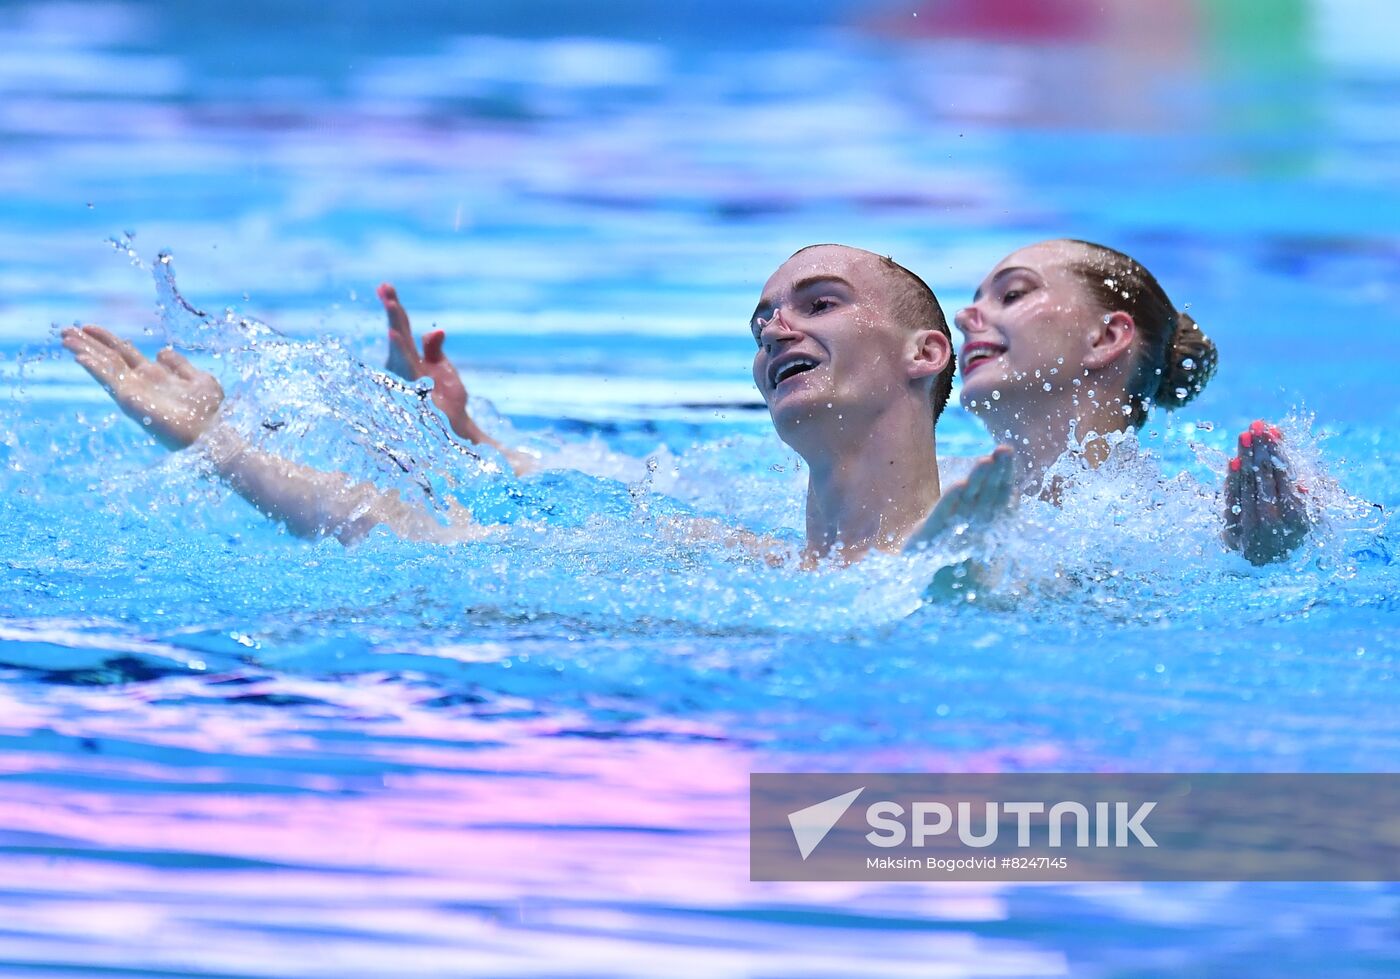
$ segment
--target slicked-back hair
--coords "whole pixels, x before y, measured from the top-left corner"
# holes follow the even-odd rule
[[[935,379],[930,398],[932,415],[935,427],[949,400],[956,368],[956,359],[950,330],[935,294],[923,279],[889,257],[849,246],[832,243],[822,243],[805,246],[788,259],[811,249],[825,247],[849,248],[876,257],[894,284],[892,292],[892,312],[896,321],[906,326],[912,331],[931,329],[938,330],[949,342],[950,356],[947,364]]]
[[[1132,317],[1141,341],[1134,377],[1127,392],[1132,412],[1131,423],[1140,428],[1146,421],[1151,403],[1169,410],[1180,407],[1199,394],[1214,373],[1217,361],[1216,347],[1187,312],[1179,312],[1153,274],[1129,255],[1107,246],[1078,239],[1064,239],[1082,249],[1082,256],[1068,265],[1098,306],[1105,312],[1125,311]]]

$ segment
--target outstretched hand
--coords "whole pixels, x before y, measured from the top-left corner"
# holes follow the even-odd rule
[[[104,387],[124,413],[140,423],[156,440],[172,451],[188,447],[212,425],[224,398],[222,388],[212,375],[194,368],[181,354],[168,347],[160,351],[154,361],[147,360],[131,343],[98,326],[69,327],[61,333],[63,346],[74,354],[76,360]]]
[[[444,353],[445,330],[436,329],[423,336],[421,353],[414,337],[408,315],[400,302],[393,284],[385,283],[376,290],[388,317],[389,343],[385,369],[406,380],[415,381],[428,376],[434,383],[431,396],[434,403],[447,417],[454,431],[460,436],[474,442],[482,440],[467,411],[468,393],[455,367]]]
[[[1282,432],[1276,427],[1258,420],[1239,436],[1237,457],[1231,459],[1225,482],[1224,540],[1228,547],[1240,551],[1252,564],[1261,565],[1282,560],[1302,543],[1311,528],[1311,522],[1304,499],[1306,488],[1294,478],[1289,461],[1282,447]]]
[[[1008,447],[1000,446],[994,452],[978,461],[964,479],[954,484],[945,491],[922,526],[911,535],[903,548],[906,552],[922,547],[949,533],[985,531],[1014,507],[1017,494],[1013,451]]]

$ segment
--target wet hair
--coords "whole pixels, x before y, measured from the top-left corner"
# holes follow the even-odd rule
[[[1099,244],[1075,239],[1067,240],[1084,248],[1085,259],[1068,262],[1068,268],[1080,278],[1093,300],[1106,312],[1124,311],[1132,316],[1140,342],[1137,364],[1128,391],[1132,425],[1142,427],[1152,404],[1171,410],[1185,405],[1201,392],[1217,367],[1217,348],[1188,314],[1177,311],[1159,283],[1147,269],[1126,254]]]
[[[893,311],[895,320],[914,330],[933,329],[943,334],[949,341],[950,356],[947,364],[935,378],[930,400],[933,421],[936,425],[950,397],[956,366],[956,357],[951,354],[954,347],[947,322],[934,292],[921,278],[889,257],[848,246],[831,243],[806,245],[789,258],[811,249],[823,247],[841,247],[873,255],[895,283]]]

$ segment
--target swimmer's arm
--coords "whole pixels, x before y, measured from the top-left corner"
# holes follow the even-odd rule
[[[328,473],[280,458],[253,446],[227,424],[215,423],[197,443],[197,448],[208,458],[222,480],[263,514],[285,526],[294,535],[306,538],[335,537],[344,545],[354,544],[380,524],[405,540],[439,543],[454,543],[490,537],[491,529],[475,523],[465,509],[450,503],[450,523],[444,526],[425,510],[404,501],[396,491],[385,492],[367,482],[355,483],[342,473]]]
[[[718,542],[729,548],[742,551],[774,567],[784,565],[794,558],[794,550],[775,537],[757,534],[748,530],[731,527],[711,518],[687,517],[670,517],[661,521],[662,532],[674,540],[687,544],[710,543]]]
[[[389,328],[389,346],[385,369],[410,382],[426,377],[433,379],[432,401],[447,418],[453,433],[470,444],[490,446],[502,454],[519,476],[537,467],[537,461],[528,454],[505,445],[485,432],[471,416],[467,409],[468,393],[456,368],[444,353],[445,331],[436,328],[423,336],[421,353],[412,331],[409,318],[392,284],[384,283],[378,288],[378,295],[385,309]]]
[[[1282,446],[1282,433],[1276,427],[1257,421],[1239,437],[1238,454],[1230,463],[1225,482],[1225,507],[1222,539],[1226,546],[1239,552],[1254,565],[1259,566],[1284,560],[1303,543],[1313,526],[1304,497],[1306,490],[1293,476],[1288,458]]]
[[[164,447],[175,452],[197,444],[210,458],[221,478],[263,513],[281,522],[298,536],[317,537],[332,534],[345,543],[353,543],[381,523],[406,539],[442,542],[475,539],[490,533],[459,509],[451,514],[452,525],[444,528],[430,514],[366,483],[352,485],[344,474],[329,474],[256,450],[217,417],[225,396],[213,375],[197,369],[171,347],[161,351],[153,362],[146,358],[129,342],[100,327],[91,325],[62,331],[62,344],[108,393],[119,407]]]
[[[903,548],[906,553],[923,549],[950,535],[985,532],[1013,508],[1016,499],[1014,455],[1008,447],[1000,446],[990,455],[977,461],[964,479],[954,483],[945,491],[925,522],[910,537]],[[923,594],[926,601],[937,603],[963,602],[975,597],[985,602],[986,598],[980,596],[1001,580],[1003,569],[993,560],[976,557],[940,568]]]
[[[1000,446],[992,454],[977,461],[964,479],[949,486],[922,525],[915,530],[904,543],[905,553],[922,549],[949,535],[986,531],[1012,509],[1017,499],[1014,456],[1010,447]]]

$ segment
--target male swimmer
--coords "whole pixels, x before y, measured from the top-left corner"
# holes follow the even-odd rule
[[[933,425],[948,397],[954,367],[950,333],[932,293],[920,279],[886,258],[846,246],[820,245],[799,251],[769,279],[750,323],[757,349],[752,370],[778,432],[809,464],[804,568],[826,560],[850,564],[874,550],[893,551],[920,546],[955,527],[961,531],[986,525],[1011,504],[1014,486],[1011,451],[1003,448],[976,464],[967,479],[940,495]],[[331,534],[348,544],[380,524],[408,539],[445,542],[479,539],[492,533],[458,506],[445,526],[425,511],[375,487],[284,460],[253,447],[217,416],[224,395],[216,380],[170,348],[148,362],[132,344],[97,326],[65,329],[62,342],[123,409],[170,450],[199,445],[228,484],[261,511],[303,537]],[[390,319],[390,367],[405,376],[435,378],[434,400],[460,438],[501,448],[517,469],[529,467],[529,458],[498,445],[469,417],[466,391],[443,352],[441,331],[428,334],[421,355],[392,286],[379,292]],[[763,550],[761,538],[738,540]]]

